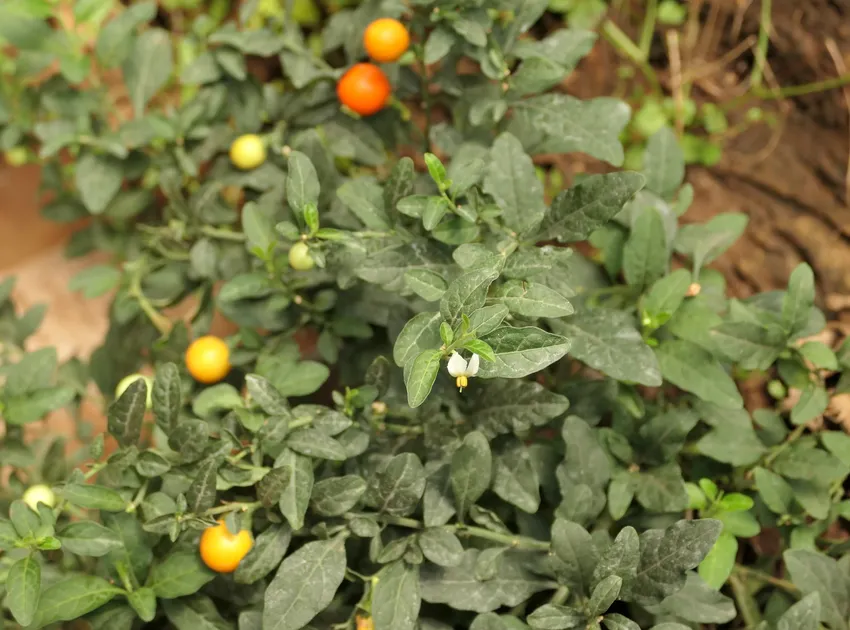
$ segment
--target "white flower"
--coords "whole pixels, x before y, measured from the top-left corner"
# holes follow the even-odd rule
[[[455,350],[449,360],[447,368],[451,376],[456,377],[456,384],[461,392],[468,384],[468,378],[476,376],[479,369],[480,358],[477,354],[473,354],[468,362],[458,353]]]

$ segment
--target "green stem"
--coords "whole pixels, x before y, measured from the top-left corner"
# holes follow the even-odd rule
[[[602,28],[602,34],[615,48],[619,53],[632,61],[641,71],[651,86],[652,90],[656,93],[661,93],[661,87],[654,70],[651,66],[644,58],[641,50],[617,25],[610,20],[606,20]]]
[[[126,509],[126,512],[130,513],[135,511],[144,499],[146,495],[148,488],[149,484],[149,480],[146,480],[137,493],[133,500]]]
[[[243,233],[225,229],[217,228],[210,226],[203,226],[200,231],[204,235],[223,240],[226,240],[242,242],[247,239]]]
[[[646,12],[639,42],[639,46],[643,61],[648,60],[656,24],[658,0],[649,0],[646,8]]]
[[[800,425],[793,430],[788,436],[786,440],[765,457],[763,464],[766,468],[787,448],[798,439],[802,436],[806,428],[806,425]]]
[[[258,501],[254,502],[244,503],[235,502],[209,509],[203,514],[206,516],[213,516],[232,512],[241,511],[246,512],[253,511],[261,507],[262,503]]]
[[[743,581],[737,576],[733,574],[729,578],[729,582],[739,612],[747,628],[753,628],[761,622],[761,614],[758,607]]]
[[[776,90],[772,90],[761,87],[757,87],[752,90],[752,93],[759,98],[765,100],[774,100],[799,96],[825,91],[845,86],[850,84],[850,74],[821,81],[799,85],[780,88]]]
[[[735,565],[734,572],[744,577],[750,577],[765,582],[792,594],[798,593],[799,589],[790,581],[775,577],[759,570],[741,565]]]
[[[522,536],[500,533],[478,527],[456,524],[451,526],[459,537],[472,537],[495,542],[517,549],[549,551],[551,547],[550,543]],[[414,519],[403,517],[396,517],[388,515],[363,513],[352,515],[374,518],[386,524],[409,528],[410,529],[421,530],[426,528],[423,523]]]
[[[764,66],[765,66],[771,28],[772,0],[761,0],[761,11],[759,35],[755,53],[755,61],[751,77],[751,85],[754,90],[758,90],[762,83],[763,78]]]

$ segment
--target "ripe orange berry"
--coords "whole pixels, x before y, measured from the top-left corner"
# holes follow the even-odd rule
[[[229,349],[225,342],[217,337],[208,335],[199,338],[192,342],[186,352],[185,359],[187,367],[193,378],[199,382],[206,384],[216,383],[226,377],[231,367],[229,360]]]
[[[219,520],[218,525],[205,529],[201,537],[199,547],[202,560],[210,569],[220,573],[231,573],[235,571],[242,559],[246,556],[253,546],[253,538],[249,530],[242,530],[237,534],[231,534],[223,520]]]
[[[376,62],[383,63],[393,62],[399,59],[408,49],[410,42],[410,36],[404,25],[396,19],[388,18],[380,18],[369,24],[364,33],[364,47],[369,56]]]
[[[337,85],[337,94],[340,102],[362,116],[368,116],[376,113],[384,107],[389,99],[391,92],[390,82],[382,70],[373,64],[367,63],[358,63],[353,66],[342,76]]]

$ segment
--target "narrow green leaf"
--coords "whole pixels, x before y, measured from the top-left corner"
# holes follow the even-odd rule
[[[41,589],[41,568],[36,554],[32,553],[14,562],[10,569],[6,581],[7,595],[6,602],[16,621],[22,626],[29,626],[35,615],[38,606]]]

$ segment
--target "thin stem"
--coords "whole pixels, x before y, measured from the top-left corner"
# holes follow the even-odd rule
[[[200,230],[202,234],[218,239],[242,242],[246,240],[244,233],[208,226],[203,226]]]
[[[497,542],[513,548],[529,550],[550,551],[550,543],[522,536],[500,533],[478,527],[468,526],[461,524],[456,524],[452,526],[458,536],[471,537]],[[352,515],[374,518],[386,524],[409,528],[410,529],[421,530],[425,528],[423,523],[414,519],[380,514],[359,513]]]
[[[745,584],[739,577],[733,574],[729,578],[729,583],[731,587],[737,608],[747,628],[753,628],[761,622],[761,614]]]
[[[806,425],[800,425],[793,430],[788,436],[784,442],[777,447],[770,453],[766,456],[763,463],[765,467],[768,467],[778,456],[780,454],[794,442],[801,437],[806,428]]]
[[[755,53],[755,61],[751,77],[751,85],[754,90],[758,90],[762,83],[764,70],[769,43],[770,31],[772,27],[771,21],[772,7],[772,0],[761,0],[761,10],[759,35]]]
[[[428,73],[427,67],[424,56],[424,46],[420,45],[415,47],[416,57],[420,67],[420,97],[422,101],[422,108],[424,111],[423,148],[423,152],[431,152],[430,139],[431,117],[431,100],[429,88]]]
[[[127,513],[134,512],[144,499],[146,495],[149,485],[149,480],[146,480],[137,493],[133,500],[126,509]]]
[[[235,502],[209,509],[203,514],[207,516],[212,516],[239,511],[247,512],[255,510],[262,506],[262,502],[256,501],[257,502],[245,503]]]
[[[782,579],[752,568],[741,565],[735,565],[735,572],[745,577],[750,577],[765,582],[792,594],[796,594],[800,591],[794,584],[787,580]]]
[[[655,72],[648,62],[643,57],[640,49],[615,23],[607,19],[602,28],[602,34],[615,48],[619,53],[632,61],[641,71],[651,86],[652,90],[656,93],[661,93],[661,87]]]
[[[642,28],[639,45],[643,60],[648,60],[656,24],[658,0],[649,0],[646,9],[645,17]]]
[[[772,90],[761,87],[754,88],[752,93],[759,98],[765,100],[774,100],[810,94],[842,87],[850,84],[850,74],[821,81],[793,86],[784,87],[776,90]]]

